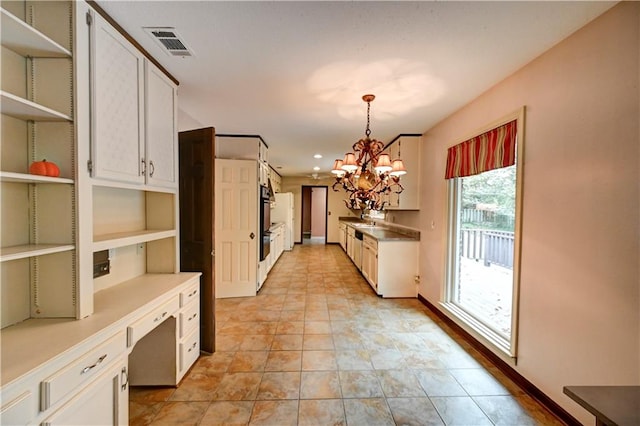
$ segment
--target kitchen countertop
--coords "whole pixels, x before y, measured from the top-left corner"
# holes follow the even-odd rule
[[[563,392],[596,417],[596,425],[606,425],[631,426],[640,424],[640,386],[564,386]]]
[[[274,222],[276,223],[271,223],[269,230],[272,231],[276,229],[281,226],[284,226],[284,222]]]
[[[181,272],[176,274],[147,274],[137,277],[118,285],[95,293],[94,314],[80,320],[65,318],[39,319],[30,319],[2,329],[2,354],[1,385],[3,387],[57,358],[96,335],[105,334],[104,339],[113,335],[117,331],[125,328],[155,306],[159,306],[171,297],[177,297],[176,289],[199,277],[200,273]]]
[[[420,235],[419,231],[415,231],[398,227],[394,227],[387,225],[377,225],[373,226],[369,225],[365,222],[355,218],[339,218],[339,221],[344,223],[363,233],[372,237],[379,241],[420,241]]]

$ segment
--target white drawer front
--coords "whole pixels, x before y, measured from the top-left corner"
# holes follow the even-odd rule
[[[31,392],[27,391],[7,403],[3,403],[0,412],[0,424],[5,425],[24,425],[29,423],[36,413],[32,411],[36,408],[32,406],[33,396]]]
[[[51,376],[41,382],[41,399],[40,403],[42,412],[55,404],[66,395],[94,377],[105,369],[103,368],[117,358],[125,349],[125,337],[124,330],[88,352]]]
[[[363,238],[363,242],[366,246],[367,245],[372,248],[377,250],[378,242],[375,238],[366,235],[365,234]]]
[[[194,328],[198,326],[200,320],[199,310],[200,312],[200,307],[199,302],[195,301],[188,306],[180,313],[180,338],[182,339],[191,332]]]
[[[199,295],[200,289],[199,278],[195,283],[184,290],[180,294],[180,306],[183,307],[190,303],[192,300],[199,299]]]
[[[127,327],[127,346],[130,347],[165,320],[176,313],[179,308],[179,299],[177,295],[163,305],[149,313],[139,320]]]
[[[193,333],[186,338],[180,345],[180,372],[183,373],[196,361],[200,353],[199,344],[199,329],[196,329]]]

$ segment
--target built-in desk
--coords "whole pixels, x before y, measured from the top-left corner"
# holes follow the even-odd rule
[[[640,386],[565,386],[562,391],[596,417],[596,426],[606,425],[611,426],[636,426],[640,425]]]
[[[177,385],[199,355],[199,273],[145,274],[94,294],[94,314],[81,320],[59,318],[51,319],[30,319],[3,329],[1,333],[0,404],[0,425],[77,424],[128,424],[128,384],[157,385]]]

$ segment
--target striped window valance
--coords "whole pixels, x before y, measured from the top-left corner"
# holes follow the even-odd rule
[[[487,171],[510,166],[515,164],[517,119],[449,148],[448,152],[445,179],[475,175]]]

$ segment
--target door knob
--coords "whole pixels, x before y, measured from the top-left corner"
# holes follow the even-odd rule
[[[255,238],[255,234],[253,232],[249,235],[252,240]]]

